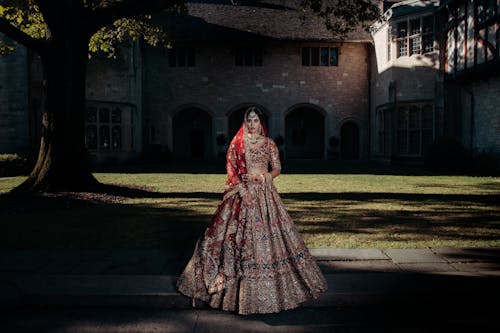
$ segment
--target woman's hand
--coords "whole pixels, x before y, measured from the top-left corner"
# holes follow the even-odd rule
[[[249,181],[249,177],[252,175],[246,174],[242,174],[241,177],[242,177],[242,181],[245,183],[248,183]]]
[[[253,175],[252,183],[253,182],[255,184],[261,184],[265,182],[265,178],[263,174],[255,174],[257,175]]]
[[[265,182],[265,178],[263,174],[243,174],[242,177],[243,182],[246,183],[261,184]]]

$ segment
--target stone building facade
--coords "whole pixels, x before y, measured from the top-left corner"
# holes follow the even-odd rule
[[[384,20],[372,27],[372,33],[375,51],[372,59],[371,110],[371,122],[370,127],[374,129],[370,139],[373,158],[392,160],[397,159],[411,159],[421,157],[436,138],[442,135],[443,119],[443,109],[442,82],[439,65],[439,49],[437,43],[439,32],[435,22],[434,13],[439,4],[437,1],[404,1],[392,5],[384,14]]]
[[[350,124],[357,129],[357,137],[345,136],[345,140],[356,140],[356,151],[344,149],[344,154],[355,154],[356,158],[368,156],[367,133],[368,100],[366,93],[368,89],[368,47],[361,43],[301,43],[285,41],[277,43],[258,43],[262,53],[262,66],[235,66],[236,51],[224,43],[198,44],[194,45],[196,66],[171,68],[163,50],[147,49],[143,54],[145,65],[143,87],[146,109],[155,112],[145,112],[145,133],[150,143],[158,143],[172,148],[173,154],[184,157],[214,156],[216,147],[216,136],[222,133],[231,138],[240,126],[244,109],[252,105],[259,106],[266,114],[271,137],[284,136],[285,155],[290,158],[325,158],[328,153],[328,137],[341,137],[343,129]],[[302,66],[301,52],[311,52],[311,48],[338,53],[338,66]],[[206,144],[200,151],[195,152],[194,146],[199,146],[202,141]],[[337,153],[343,153],[339,147]]]
[[[28,146],[32,144],[31,137],[32,124],[28,121],[30,118],[29,91],[27,88],[29,85],[29,72],[28,51],[24,48],[20,47],[13,55],[0,59],[0,151],[4,153],[14,153],[20,150],[24,150]]]
[[[88,101],[87,145],[101,162],[123,161],[138,155],[141,149],[163,152],[168,151],[178,158],[216,158],[228,145],[218,146],[216,137],[223,135],[230,140],[241,124],[244,110],[250,106],[258,106],[265,112],[270,136],[284,138],[280,148],[285,158],[332,158],[369,159],[369,102],[367,92],[369,88],[371,44],[369,34],[363,31],[352,33],[346,41],[335,40],[318,20],[301,21],[296,11],[284,6],[257,8],[253,6],[193,2],[189,4],[189,17],[157,18],[167,25],[173,39],[172,49],[155,48],[137,44],[122,48],[115,61],[94,60],[89,67],[87,91]],[[120,125],[111,121],[115,109],[121,114]],[[113,132],[119,126],[121,135],[120,140]],[[274,18],[267,25],[261,25],[269,16]],[[130,105],[130,111],[123,110],[125,105]]]
[[[485,150],[500,156],[498,95],[500,81],[498,73],[498,41],[499,1],[380,1],[385,11],[384,20],[373,25],[370,34],[361,30],[351,33],[344,42],[333,38],[319,20],[301,20],[289,2],[278,1],[248,2],[235,6],[223,1],[188,1],[189,16],[156,17],[170,32],[173,41],[171,49],[154,48],[138,43],[131,43],[120,48],[116,60],[92,59],[88,68],[86,142],[89,150],[100,163],[132,161],[145,151],[170,152],[178,158],[210,159],[224,153],[226,146],[216,144],[221,134],[230,139],[241,123],[244,110],[250,106],[258,106],[264,111],[271,138],[284,142],[279,147],[285,158],[336,159],[375,159],[391,161],[406,159],[421,159],[429,145],[438,137],[453,136],[474,150]],[[21,47],[14,54],[0,61],[1,87],[2,113],[7,120],[0,129],[0,152],[15,151],[36,143],[38,133],[33,125],[43,99],[41,75],[33,57]],[[447,25],[450,13],[463,4],[468,16]],[[474,15],[491,4],[485,23],[474,21]],[[463,51],[459,39],[472,38],[475,44],[471,52],[470,41]],[[476,58],[468,56],[462,67],[455,57],[473,52]],[[482,24],[487,26],[474,33],[474,29]],[[469,30],[464,38],[459,32]],[[22,134],[8,134],[14,130]]]

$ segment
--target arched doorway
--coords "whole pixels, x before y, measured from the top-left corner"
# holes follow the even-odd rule
[[[324,129],[325,119],[324,115],[314,108],[308,107],[301,107],[291,111],[286,115],[285,122],[285,132],[286,154],[287,158],[324,158]]]
[[[229,115],[228,122],[228,140],[232,139],[239,129],[242,123],[244,114],[245,112],[250,106],[246,106],[235,110]],[[264,115],[264,122],[267,128],[269,129],[269,119],[267,115],[263,111]],[[261,110],[263,109],[259,107]]]
[[[359,137],[360,135],[360,131],[358,125],[351,121],[350,121],[343,124],[341,128],[341,159],[359,159],[359,145],[360,141]]]
[[[212,117],[205,111],[199,108],[192,107],[180,111],[175,114],[172,124],[173,130],[173,152],[175,157],[180,158],[204,158],[212,156]]]

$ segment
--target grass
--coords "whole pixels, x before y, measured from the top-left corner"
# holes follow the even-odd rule
[[[468,247],[500,246],[500,179],[492,177],[476,177],[452,175],[403,174],[399,172],[370,174],[371,168],[355,172],[311,174],[283,174],[274,181],[297,227],[309,247],[380,248]],[[103,183],[147,186],[155,190],[139,190],[117,201],[104,203],[98,198],[67,195],[52,196],[48,195],[26,201],[13,201],[0,197],[0,222],[2,230],[0,241],[4,248],[131,248],[135,247],[164,248],[191,251],[196,239],[206,228],[222,197],[225,175],[218,173],[181,173],[160,168],[150,170],[100,170],[94,174]],[[0,178],[0,192],[6,192],[22,181],[24,177]]]

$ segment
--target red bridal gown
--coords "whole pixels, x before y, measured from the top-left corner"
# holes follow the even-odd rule
[[[268,181],[261,184],[248,184],[247,189],[253,197],[249,202],[241,198],[235,188],[227,190],[222,201],[213,217],[211,224],[197,242],[193,255],[177,282],[178,290],[184,295],[205,301],[212,307],[227,311],[234,311],[240,314],[272,313],[297,307],[303,302],[311,298],[316,298],[327,289],[327,283],[317,264],[305,245],[283,203],[272,181],[268,177]],[[270,164],[272,169],[281,168],[278,150],[274,142],[270,138],[266,137],[255,145],[245,141],[245,158],[247,173],[266,173]],[[227,154],[228,165],[237,163],[238,156],[232,143]]]

